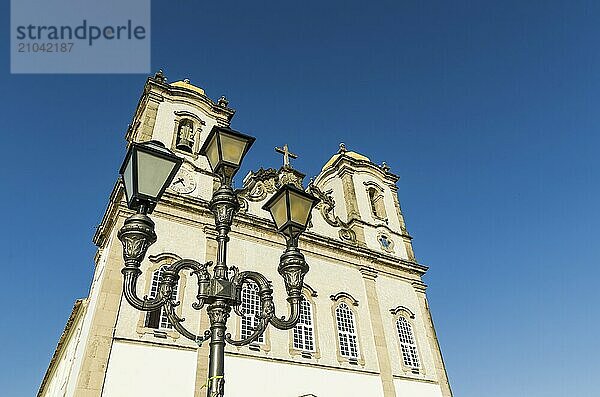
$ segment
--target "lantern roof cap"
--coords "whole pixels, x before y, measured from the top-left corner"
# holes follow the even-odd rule
[[[322,168],[322,171],[330,167],[335,163],[338,158],[345,156],[356,160],[361,161],[372,162],[369,158],[359,153],[352,151],[348,151],[344,143],[340,143],[340,148],[338,152],[332,156]]]
[[[192,84],[191,84],[189,79],[186,79],[182,80],[176,81],[170,84],[173,87],[177,87],[187,89],[195,92],[201,95],[206,95],[204,89],[201,88]]]

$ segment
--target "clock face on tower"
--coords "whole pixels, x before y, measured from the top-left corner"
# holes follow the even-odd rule
[[[188,194],[194,191],[196,187],[196,183],[191,173],[185,169],[181,168],[175,177],[170,187],[173,190],[181,194]]]

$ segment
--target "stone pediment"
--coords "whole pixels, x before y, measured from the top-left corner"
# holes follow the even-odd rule
[[[243,188],[237,191],[238,195],[244,199],[254,202],[259,202],[264,200],[279,189],[283,184],[291,184],[303,190],[302,182],[305,175],[290,167],[283,166],[279,171],[272,168],[265,169],[261,167],[257,172],[250,171],[243,181]]]
[[[243,181],[243,188],[238,191],[238,195],[250,201],[257,202],[261,201],[265,199],[276,191],[278,187],[278,172],[273,168],[264,169],[261,167],[257,172],[250,171]]]

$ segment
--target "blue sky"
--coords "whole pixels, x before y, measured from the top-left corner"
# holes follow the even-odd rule
[[[231,126],[258,137],[241,173],[262,166],[278,166],[281,160],[272,147],[286,143],[301,156],[294,165],[312,177],[337,149],[340,141],[378,163],[385,160],[400,177],[399,194],[418,260],[431,267],[426,277],[429,299],[454,394],[461,397],[554,396],[597,396],[600,369],[598,327],[600,245],[598,241],[600,177],[598,157],[600,117],[600,3],[593,1],[480,1],[298,2],[292,5],[275,2],[152,2],[152,70],[163,68],[170,81],[188,78],[214,99],[225,93],[237,113]],[[100,221],[125,150],[124,135],[144,83],[146,75],[9,75],[9,42],[7,33],[0,43],[2,146],[0,173],[2,181],[0,247],[3,257],[3,318],[0,330],[0,382],[3,396],[34,396],[75,299],[87,295],[93,269],[93,232]],[[4,1],[0,10],[8,32],[8,5]]]

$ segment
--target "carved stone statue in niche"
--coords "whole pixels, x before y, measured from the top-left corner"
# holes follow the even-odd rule
[[[179,124],[177,134],[176,148],[180,150],[192,153],[194,148],[195,136],[194,126],[192,120],[188,119],[182,119]]]
[[[382,220],[386,220],[387,218],[384,201],[384,196],[376,189],[371,186],[368,190],[369,200],[370,200],[372,212],[375,217]]]

